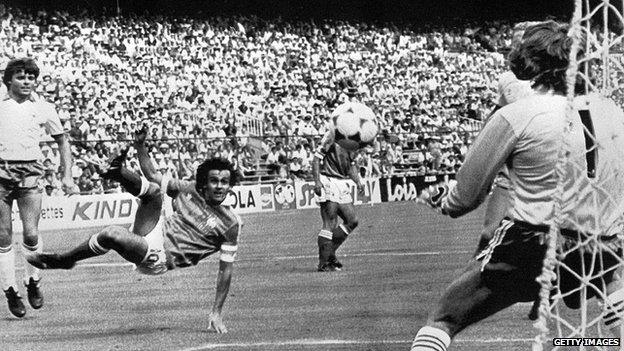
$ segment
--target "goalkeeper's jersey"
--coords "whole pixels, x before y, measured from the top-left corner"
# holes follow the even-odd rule
[[[484,198],[494,177],[502,165],[507,165],[513,188],[511,215],[513,219],[537,225],[551,225],[554,220],[554,207],[558,182],[557,169],[566,122],[567,101],[563,96],[544,94],[535,94],[499,110],[478,136],[457,176],[457,185],[450,193],[442,207],[452,216],[460,216],[477,207]],[[563,192],[562,227],[594,234],[610,235],[619,232],[619,220],[624,211],[612,201],[624,198],[624,130],[624,113],[610,100],[594,95],[577,99],[577,108],[587,112],[576,111],[570,127],[572,132],[566,135],[566,142],[570,151],[563,172]],[[594,147],[589,140],[594,139],[584,132],[584,123],[590,125],[595,136]]]
[[[236,252],[242,222],[239,216],[232,212],[229,206],[209,206],[195,190],[194,182],[172,179],[168,182],[166,193],[173,198],[173,214],[165,218],[163,228],[165,240],[165,249],[169,251],[175,266],[180,267],[195,265],[201,260],[227,246],[228,250],[232,254]]]
[[[315,153],[315,157],[321,160],[320,171],[321,174],[331,177],[343,179],[349,179],[352,166],[354,165],[356,153],[343,148],[335,142],[335,134],[332,126],[330,127],[328,132],[323,137]]]

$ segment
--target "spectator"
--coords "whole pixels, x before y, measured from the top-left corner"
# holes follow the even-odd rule
[[[168,160],[182,174],[189,165],[182,158],[192,140],[198,158],[206,157],[224,142],[218,138],[237,138],[236,148],[227,150],[229,158],[243,149],[253,133],[279,138],[281,156],[273,166],[275,174],[289,160],[287,154],[308,136],[314,143],[325,131],[329,116],[337,103],[355,95],[379,114],[381,127],[391,133],[399,133],[402,149],[411,140],[412,150],[421,149],[426,142],[412,135],[426,136],[454,131],[464,133],[457,142],[465,143],[478,128],[465,120],[484,118],[494,106],[496,76],[505,69],[505,55],[490,50],[504,50],[510,43],[511,27],[505,22],[482,23],[481,30],[475,30],[471,23],[459,20],[452,26],[394,27],[326,20],[319,23],[266,20],[251,16],[236,18],[243,27],[257,29],[244,35],[226,18],[170,18],[162,16],[98,17],[80,14],[23,11],[9,8],[0,33],[1,59],[29,55],[42,62],[42,80],[37,89],[41,96],[56,103],[60,115],[76,144],[76,152],[101,143],[100,157],[108,156],[105,151],[131,136],[132,131],[143,124],[149,124],[151,138],[161,140],[155,154],[171,154]],[[466,148],[460,145],[449,153],[443,152],[434,165],[447,170],[451,156]],[[26,34],[29,24],[35,24],[40,31]],[[393,166],[384,160],[384,170],[393,173]],[[303,157],[300,165],[305,171],[309,162]],[[51,164],[58,167],[57,159],[50,157]],[[51,22],[53,15],[63,20]]]

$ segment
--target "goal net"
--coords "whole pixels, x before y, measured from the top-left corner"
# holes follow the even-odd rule
[[[568,83],[568,113],[556,171],[558,180],[555,202],[555,223],[547,237],[548,248],[542,274],[537,280],[541,285],[539,318],[535,324],[538,334],[533,343],[533,350],[566,350],[570,347],[553,345],[553,338],[610,338],[618,336],[618,328],[611,322],[620,302],[624,305],[624,296],[619,302],[615,292],[622,287],[620,276],[624,262],[621,250],[624,215],[624,149],[617,150],[624,136],[617,133],[623,129],[624,119],[620,109],[624,100],[624,62],[622,45],[624,22],[622,11],[624,0],[575,0],[575,10],[571,21],[570,32],[573,41],[567,73]],[[574,350],[615,350],[614,346],[594,345],[589,342]],[[578,153],[580,141],[584,141],[583,150]],[[612,104],[603,104],[610,99]]]

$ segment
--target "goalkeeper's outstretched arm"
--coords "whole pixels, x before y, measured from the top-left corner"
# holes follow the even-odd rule
[[[470,149],[464,162],[457,175],[457,185],[449,190],[448,196],[440,201],[442,212],[452,217],[457,217],[472,211],[482,203],[485,198],[496,175],[504,164],[514,148],[517,138],[508,121],[501,116],[494,116],[478,136]]]

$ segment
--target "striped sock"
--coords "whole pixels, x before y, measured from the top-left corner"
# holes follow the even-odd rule
[[[444,331],[440,329],[428,326],[420,328],[412,344],[411,351],[446,351],[449,346],[451,342],[450,336]]]

